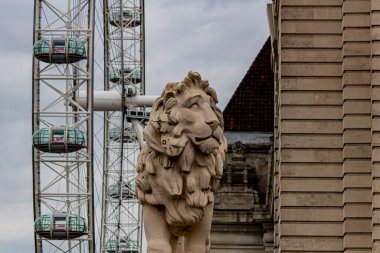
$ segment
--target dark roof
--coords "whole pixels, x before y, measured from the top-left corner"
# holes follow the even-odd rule
[[[274,128],[274,77],[271,65],[271,48],[270,39],[268,38],[236,90],[227,105],[223,112],[226,131],[238,131],[273,132]]]

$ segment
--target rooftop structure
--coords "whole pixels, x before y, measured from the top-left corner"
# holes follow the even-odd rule
[[[225,124],[225,131],[267,132],[273,132],[274,121],[273,117],[274,107],[274,101],[273,72],[271,68],[271,46],[269,38],[265,43],[255,59],[225,108],[223,113]]]

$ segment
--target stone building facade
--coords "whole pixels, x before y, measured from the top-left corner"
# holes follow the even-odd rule
[[[215,195],[215,200],[213,221],[211,237],[212,253],[256,253],[273,252],[273,195],[271,190],[273,179],[272,169],[273,145],[273,133],[225,132],[226,137],[229,142],[226,164],[221,182],[221,187]]]
[[[274,214],[275,226],[274,252],[348,252],[353,253],[380,252],[380,0],[274,0],[268,7],[272,49],[272,61],[275,85],[274,190]]]

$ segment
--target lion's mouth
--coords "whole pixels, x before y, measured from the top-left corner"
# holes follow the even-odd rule
[[[210,154],[211,153],[215,153],[217,150],[219,146],[219,142],[220,142],[215,136],[211,135],[210,135],[206,137],[195,137],[194,140],[194,144],[199,148],[202,153]]]
[[[211,134],[210,136],[204,137],[195,137],[195,142],[198,142],[196,143],[204,141],[212,137]]]
[[[222,129],[217,129],[209,135],[204,137],[200,137],[198,136],[194,138],[194,143],[197,144],[201,144],[201,143],[206,141],[210,139],[212,139],[216,141],[216,142],[220,144],[221,142],[221,137],[223,134],[221,130]]]
[[[206,137],[195,137],[195,142],[193,143],[198,144],[200,144],[204,142],[209,140],[213,140],[217,142],[218,143],[220,143],[220,139],[216,136],[212,135],[210,135]]]

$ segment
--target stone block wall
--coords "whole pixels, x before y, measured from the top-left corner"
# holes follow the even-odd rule
[[[378,202],[380,194],[380,164],[379,120],[380,106],[380,71],[380,0],[276,0],[268,7],[273,52],[272,59],[275,78],[275,180],[274,186],[275,198],[275,252],[380,252],[380,206]]]

